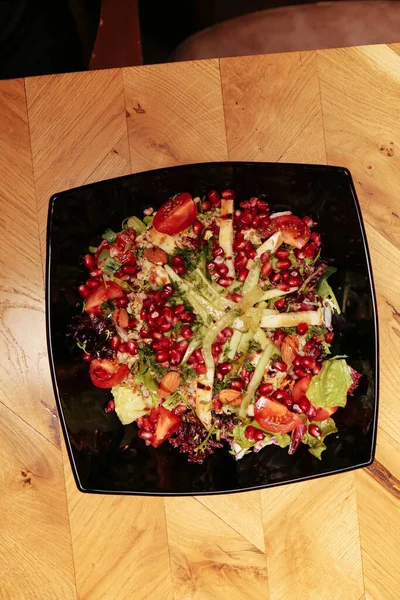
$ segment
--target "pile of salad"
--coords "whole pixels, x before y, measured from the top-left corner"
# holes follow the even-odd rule
[[[340,308],[327,279],[336,269],[325,264],[321,258],[321,238],[311,217],[298,218],[289,211],[272,213],[265,197],[252,197],[240,202],[235,210],[235,191],[227,189],[221,193],[213,189],[202,199],[185,192],[175,195],[156,211],[148,207],[143,219],[133,216],[125,220],[119,233],[108,229],[97,247],[91,247],[83,259],[88,272],[88,280],[78,287],[84,301],[82,313],[71,326],[73,337],[89,367],[90,378],[95,386],[111,390],[112,398],[105,406],[106,413],[115,411],[122,424],[136,423],[143,443],[156,448],[166,441],[187,455],[188,461],[199,463],[225,443],[236,459],[274,443],[294,454],[301,442],[320,460],[326,436],[337,431],[333,416],[357,387],[360,374],[346,364],[345,357],[331,355],[333,313],[340,313]]]

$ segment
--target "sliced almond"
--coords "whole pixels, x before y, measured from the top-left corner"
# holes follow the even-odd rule
[[[293,361],[298,353],[299,347],[299,341],[297,337],[293,335],[287,335],[284,339],[281,346],[281,352],[283,361],[287,364],[290,365]]]
[[[150,262],[157,265],[165,265],[168,261],[168,256],[166,252],[160,248],[154,246],[144,249],[144,257]]]
[[[159,384],[158,390],[158,394],[160,398],[166,398],[172,394],[178,389],[180,382],[180,377],[178,373],[174,371],[172,371],[164,375]]]
[[[224,389],[219,392],[219,400],[224,404],[228,404],[230,405],[237,406],[241,404],[242,395],[240,391],[238,390],[231,389],[227,388],[228,389]]]
[[[115,324],[119,327],[123,328],[127,328],[129,323],[129,317],[127,312],[124,308],[122,309],[115,309],[113,313],[113,320]]]

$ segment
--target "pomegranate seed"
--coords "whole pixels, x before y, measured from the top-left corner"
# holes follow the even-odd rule
[[[98,288],[100,284],[100,281],[96,279],[91,279],[86,282],[86,286],[92,290]]]
[[[224,338],[228,339],[232,337],[234,332],[233,333],[233,329],[230,327],[226,327],[220,332],[223,334]]]
[[[168,350],[172,343],[173,343],[171,339],[166,337],[162,337],[158,340],[159,341],[154,343],[153,347],[155,347],[155,344],[157,344],[157,348],[154,349],[164,350]]]
[[[243,298],[242,294],[236,293],[231,295],[230,294],[230,299],[231,299],[236,303],[240,302]]]
[[[110,340],[109,344],[111,349],[114,350],[118,350],[118,349],[120,345],[120,338],[117,336],[113,336]]]
[[[262,441],[264,439],[265,435],[261,430],[257,429],[256,430],[254,435],[254,439],[257,441]]]
[[[282,278],[282,279],[286,284],[289,280],[290,278],[290,275],[288,271],[283,271],[281,272]]]
[[[307,375],[306,371],[303,368],[299,367],[295,367],[293,370],[296,377],[301,378],[306,377]]]
[[[207,367],[204,365],[206,364],[199,364],[198,366],[197,364],[195,368],[194,366],[194,370],[195,370],[197,374],[202,375],[200,374],[205,374],[207,371]]]
[[[303,335],[308,331],[308,327],[309,327],[307,323],[301,323],[297,325],[296,330],[299,335]]]
[[[239,270],[246,267],[248,261],[247,257],[243,254],[236,257],[234,261],[234,265],[235,269]]]
[[[321,369],[322,368],[320,364],[316,364],[314,368],[312,370],[313,374],[315,375],[319,373]]]
[[[199,348],[192,353],[192,355],[198,363],[204,363],[204,359],[202,353],[202,352]]]
[[[257,251],[253,248],[249,250],[246,250],[246,256],[250,259],[255,259],[257,255]]]
[[[91,293],[90,289],[85,285],[81,285],[78,287],[78,291],[81,296],[81,297],[85,299],[88,298]]]
[[[159,363],[162,363],[167,361],[169,357],[168,353],[165,351],[158,351],[155,356],[155,360]]]
[[[151,334],[152,339],[157,340],[161,340],[161,339],[163,336],[161,332],[162,331],[157,330],[153,330]]]
[[[301,284],[301,279],[297,277],[290,277],[288,281],[289,286],[292,287],[299,287]]]
[[[232,283],[232,278],[222,277],[217,280],[217,282],[218,284],[223,287],[229,287]]]
[[[280,310],[284,309],[286,304],[286,300],[284,298],[277,300],[274,304],[275,308],[279,310]]]
[[[124,353],[126,353],[128,349],[127,344],[128,343],[122,342],[119,347],[119,352]]]
[[[305,353],[308,353],[314,350],[315,348],[315,344],[310,340],[308,340],[304,346],[304,349],[303,349]]]
[[[211,203],[209,200],[206,200],[202,202],[202,208],[205,212],[211,209],[212,204]]]
[[[293,366],[296,367],[300,367],[302,365],[302,361],[303,357],[302,356],[298,354],[294,359],[293,362]]]
[[[181,330],[181,334],[185,339],[189,339],[193,337],[193,332],[190,326],[188,325],[184,325]]]
[[[263,264],[262,264],[260,273],[263,278],[267,278],[272,273],[273,269],[272,265],[268,262],[267,262]],[[277,274],[280,279],[280,276],[281,275]]]
[[[186,309],[185,308],[184,304],[179,304],[175,306],[174,310],[174,314],[175,316],[179,316],[183,313],[184,313]]]
[[[314,221],[308,216],[305,216],[302,220],[305,225],[310,228],[311,227],[314,225]]]
[[[310,424],[308,427],[308,431],[310,435],[318,439],[320,439],[322,435],[321,430],[316,424]]]
[[[290,286],[286,283],[285,282],[280,282],[282,283],[278,283],[276,286],[278,290],[284,291],[286,292],[290,290]]]
[[[313,369],[315,366],[315,359],[311,357],[307,356],[303,356],[302,359],[302,366],[307,369]]]
[[[138,351],[138,346],[137,342],[133,340],[129,340],[127,343],[127,350],[130,355],[136,355]]]
[[[180,317],[181,320],[185,322],[192,322],[195,320],[195,316],[191,313],[185,312],[183,312]]]
[[[265,229],[267,229],[271,222],[270,218],[267,216],[262,216],[260,219],[260,225],[259,223],[260,228]]]
[[[96,269],[91,269],[89,272],[90,277],[94,278],[98,278],[102,277],[103,273],[102,269],[98,268],[94,268]]]
[[[274,273],[270,279],[272,284],[278,284],[281,280],[281,274],[279,273]]]
[[[249,269],[245,268],[239,269],[237,277],[238,281],[244,282],[246,279],[249,273]]]
[[[298,404],[303,413],[307,413],[310,408],[311,404],[309,400],[308,400],[306,396],[302,396],[299,401]]]
[[[114,300],[115,307],[119,308],[123,308],[127,306],[129,302],[127,298],[126,297],[122,297]]]
[[[272,366],[274,366],[272,367],[278,371],[283,372],[285,372],[287,369],[287,365],[282,361],[275,361]]]
[[[248,440],[252,441],[255,439],[255,435],[257,430],[256,428],[252,426],[248,426],[245,430],[245,436]]]
[[[219,365],[218,369],[224,376],[232,370],[232,364],[227,362],[223,362],[223,363]]]
[[[236,239],[233,244],[233,248],[235,251],[239,251],[244,250],[247,244],[247,241],[243,239]]]
[[[184,260],[183,256],[179,255],[174,255],[171,259],[171,264],[175,266],[182,265],[184,265]]]
[[[89,353],[85,352],[84,351],[82,358],[84,362],[90,362],[92,359],[91,355]]]
[[[304,253],[305,257],[309,258],[309,259],[313,258],[315,253],[316,247],[314,243],[312,242],[311,241],[304,249]]]
[[[215,190],[211,190],[207,193],[207,197],[210,202],[215,205],[220,205],[220,197],[219,193]]]
[[[302,412],[302,411],[298,404],[293,404],[292,408],[293,412],[298,413],[296,414],[301,414]]]
[[[222,263],[217,266],[217,271],[220,276],[224,277],[228,274],[229,270],[228,266],[224,263]]]
[[[291,265],[291,261],[288,259],[281,259],[277,261],[277,268],[280,270],[285,270],[289,269]]]
[[[253,218],[251,212],[247,210],[246,210],[242,213],[241,218],[241,223],[248,225],[252,222]]]
[[[241,380],[239,379],[231,379],[229,383],[231,389],[239,390],[239,391],[243,389],[243,384]]]
[[[314,231],[311,235],[311,238],[314,243],[318,246],[322,245],[321,244],[321,236],[319,233],[315,232]]]
[[[215,273],[217,268],[217,264],[214,262],[210,262],[208,263],[207,264],[207,269],[210,274],[211,274]]]
[[[214,405],[213,403],[214,411],[218,413],[222,412],[222,406],[223,406],[221,401],[217,399],[218,400],[214,400]]]
[[[201,233],[203,228],[202,224],[199,220],[195,220],[192,226],[194,234],[197,236]]]
[[[272,384],[268,383],[267,384],[263,383],[258,388],[258,392],[261,394],[259,395],[268,396],[272,393],[273,389],[273,388]]]
[[[182,359],[181,355],[177,349],[173,349],[169,352],[168,357],[168,359],[170,363],[172,366],[176,366],[180,363]]]
[[[188,347],[189,343],[185,338],[184,340],[182,340],[176,344],[176,350],[183,356],[186,351]]]
[[[140,336],[143,340],[144,339],[149,337],[149,330],[147,328],[143,327],[142,327],[140,331]]]
[[[219,356],[222,351],[222,347],[220,344],[216,343],[215,343],[213,344],[212,345],[212,352],[213,356]]]
[[[94,257],[90,254],[86,254],[84,257],[84,265],[87,269],[91,269],[94,267],[95,263]]]
[[[268,252],[265,252],[261,254],[260,259],[262,264],[267,263],[269,262],[270,256]]]
[[[314,419],[316,417],[317,413],[316,409],[311,405],[309,409],[306,414],[307,418],[310,420]]]
[[[136,270],[136,267],[131,265],[125,265],[122,267],[122,271],[127,274],[135,274]]]
[[[279,347],[281,344],[286,334],[280,329],[276,329],[274,333],[273,340],[275,345]]]
[[[235,195],[236,195],[234,191],[230,189],[226,189],[228,190],[224,190],[221,195],[223,199],[235,199]]]
[[[162,314],[162,315],[165,320],[165,321],[170,322],[172,321],[174,313],[172,308],[171,307],[167,307],[163,309]]]
[[[172,285],[168,284],[166,284],[163,289],[161,296],[163,298],[168,298],[173,295],[174,291]]]
[[[325,334],[324,338],[326,342],[330,344],[333,340],[334,338],[334,334],[333,332],[329,332]]]
[[[260,218],[261,217],[257,216],[253,218],[251,225],[251,227],[255,229],[259,226]]]
[[[114,400],[109,400],[105,408],[105,412],[108,413],[114,412],[115,408],[115,404]]]
[[[285,249],[278,249],[275,254],[278,259],[286,259],[289,255],[289,251]]]
[[[269,211],[269,204],[264,200],[258,199],[257,202],[257,207],[260,213],[265,213]]]
[[[219,256],[223,256],[224,255],[224,251],[222,247],[219,245],[214,245],[212,249],[212,254],[213,258],[215,258]]]
[[[177,266],[173,266],[173,270],[180,276],[184,275],[186,272],[186,267],[183,265],[175,265]]]
[[[172,322],[166,322],[164,321],[159,325],[160,331],[164,333],[169,332],[172,328]]]

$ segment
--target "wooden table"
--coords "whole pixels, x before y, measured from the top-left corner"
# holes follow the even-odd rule
[[[1,516],[0,521],[0,599],[11,600],[105,599],[214,600],[397,600],[400,596],[400,449],[398,424],[400,416],[400,71],[400,45],[391,45],[149,66],[0,82],[1,313],[0,446]],[[174,498],[118,497],[80,494],[76,489],[60,435],[48,365],[45,341],[43,263],[48,198],[53,192],[94,181],[167,165],[228,159],[320,163],[347,166],[352,172],[362,207],[373,264],[379,310],[381,354],[381,392],[377,459],[369,469],[257,492],[212,497]]]

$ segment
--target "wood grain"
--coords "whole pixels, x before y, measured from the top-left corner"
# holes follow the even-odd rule
[[[365,220],[395,245],[400,246],[400,218],[398,202],[400,189],[400,57],[388,47],[379,45],[365,47],[318,52],[321,92],[325,130],[328,163],[349,167],[352,173]]]
[[[45,227],[49,197],[54,193],[93,181],[93,173],[97,179],[120,176],[130,172],[125,113],[125,104],[121,70],[114,70],[39,77],[26,80],[26,88],[32,151],[32,155],[42,240],[44,241]]]
[[[0,597],[5,600],[72,600],[76,598],[72,553],[62,465],[61,452],[7,408],[0,404],[0,482],[2,491],[0,529]]]
[[[302,52],[277,55],[268,55],[255,57],[221,58],[221,70],[229,159],[234,160],[243,160],[318,163],[325,163],[325,152],[316,55],[312,52]]]
[[[354,475],[350,473],[292,485],[282,488],[273,488],[261,491],[264,520],[264,527],[271,600],[320,600],[359,600],[364,590],[354,479]]]
[[[210,60],[197,62],[175,63],[123,69],[127,111],[127,116],[132,168],[133,172],[180,164],[211,161],[226,160],[227,156],[223,109],[218,61]]]
[[[376,457],[379,462],[375,467],[375,475],[365,469],[356,473],[358,505],[358,511],[363,559],[364,574],[367,597],[374,600],[397,600],[400,583],[400,575],[398,567],[398,558],[400,554],[400,537],[398,533],[400,525],[400,445],[381,429],[379,431]]]
[[[29,139],[29,132],[25,98],[24,83],[21,79],[8,82],[0,81],[0,151],[1,155],[0,170],[2,211],[1,212],[2,248],[0,256],[1,277],[0,284],[0,336],[2,348],[0,360],[0,400],[54,444],[59,446],[59,434],[53,394],[50,383],[44,328],[44,293],[36,209],[36,205]]]
[[[228,523],[195,499],[189,498],[165,498],[165,503],[171,559],[171,566],[175,600],[230,600],[234,598],[245,598],[249,600],[268,599],[268,584],[265,559],[265,554],[235,530],[235,520]]]

